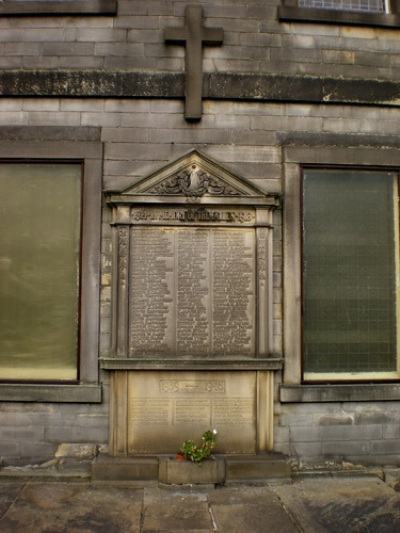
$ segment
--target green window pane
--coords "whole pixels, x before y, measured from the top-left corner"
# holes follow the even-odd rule
[[[25,164],[2,163],[0,169],[0,379],[13,380],[77,380],[79,281],[81,186],[81,166],[77,164]]]
[[[352,373],[395,372],[397,368],[397,226],[397,175],[388,172],[344,171],[310,169],[305,171],[303,204],[304,214],[303,240],[304,342],[304,368],[306,373]]]

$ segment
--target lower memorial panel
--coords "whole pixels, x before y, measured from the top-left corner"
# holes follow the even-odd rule
[[[256,372],[188,372],[136,371],[128,374],[128,434],[127,438],[129,454],[152,453],[175,453],[185,439],[192,439],[200,442],[201,436],[207,429],[217,429],[218,433],[216,453],[256,453]]]

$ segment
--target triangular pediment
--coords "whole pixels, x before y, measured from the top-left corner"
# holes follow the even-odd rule
[[[194,149],[188,153],[169,163],[131,187],[123,191],[123,195],[182,197],[190,198],[219,197],[238,197],[259,198],[266,195],[243,179],[238,177],[209,157]]]

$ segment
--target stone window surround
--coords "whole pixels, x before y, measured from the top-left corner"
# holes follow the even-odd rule
[[[77,162],[83,163],[83,195],[82,202],[83,208],[81,258],[81,299],[80,322],[80,383],[17,383],[0,383],[0,401],[91,403],[101,403],[101,387],[98,381],[99,315],[100,239],[102,184],[102,142],[93,141],[93,132],[90,131],[86,142],[75,128],[27,128],[18,128],[18,132],[12,128],[0,128],[0,162],[4,161]],[[35,135],[34,129],[40,141],[31,140]],[[52,138],[60,139],[52,142]],[[78,142],[73,142],[74,136]],[[7,136],[11,140],[4,140]],[[63,136],[66,140],[62,141]]]
[[[279,400],[284,403],[313,402],[326,402],[393,401],[400,400],[400,384],[396,382],[379,382],[379,378],[375,382],[335,383],[324,383],[302,384],[301,300],[301,180],[302,168],[310,165],[338,167],[338,162],[345,168],[354,167],[366,169],[373,168],[396,170],[400,169],[400,150],[371,147],[300,146],[284,146],[284,181],[285,201],[283,214],[284,298],[284,350],[285,358],[283,380],[280,390]]]
[[[117,0],[22,0],[5,0],[0,3],[0,16],[87,16],[112,16],[117,14]]]
[[[383,14],[377,13],[371,13],[313,8],[299,7],[297,0],[283,0],[282,4],[278,9],[278,19],[282,22],[319,23],[340,25],[371,26],[393,28],[400,28],[400,0],[389,0],[390,9],[390,13]]]

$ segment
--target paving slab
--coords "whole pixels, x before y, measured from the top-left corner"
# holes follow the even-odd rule
[[[259,533],[263,532],[298,533],[299,530],[294,523],[283,507],[279,499],[274,493],[270,487],[261,487],[257,488],[247,487],[242,487],[234,488],[228,487],[210,494],[210,503],[216,531],[223,533]]]
[[[198,491],[177,490],[154,488],[144,489],[143,518],[143,533],[163,532],[164,533],[209,533],[213,528],[208,502],[208,496],[206,492]]]
[[[352,478],[338,477],[320,479],[316,478],[306,479],[290,485],[277,486],[272,488],[290,514],[295,518],[301,530],[308,533],[342,532],[363,533],[396,533],[400,531],[400,493],[395,491],[378,478],[372,477]]]
[[[110,490],[106,488],[79,484],[50,484],[30,483],[25,485],[12,504],[3,515],[0,521],[0,532],[5,533],[31,532],[36,533],[122,533],[140,533],[140,527],[142,503],[142,490],[116,489]],[[1,489],[11,488],[11,493],[17,489],[8,485],[3,485]]]
[[[9,484],[0,484],[0,520],[4,515],[9,508],[14,502],[17,498],[25,485],[17,483],[13,484]]]
[[[236,486],[210,487],[125,487],[108,484],[73,483],[13,482],[0,482],[0,533],[238,533],[398,533],[400,529],[400,493],[377,477],[328,477],[312,477],[290,483],[275,485],[241,484]]]

